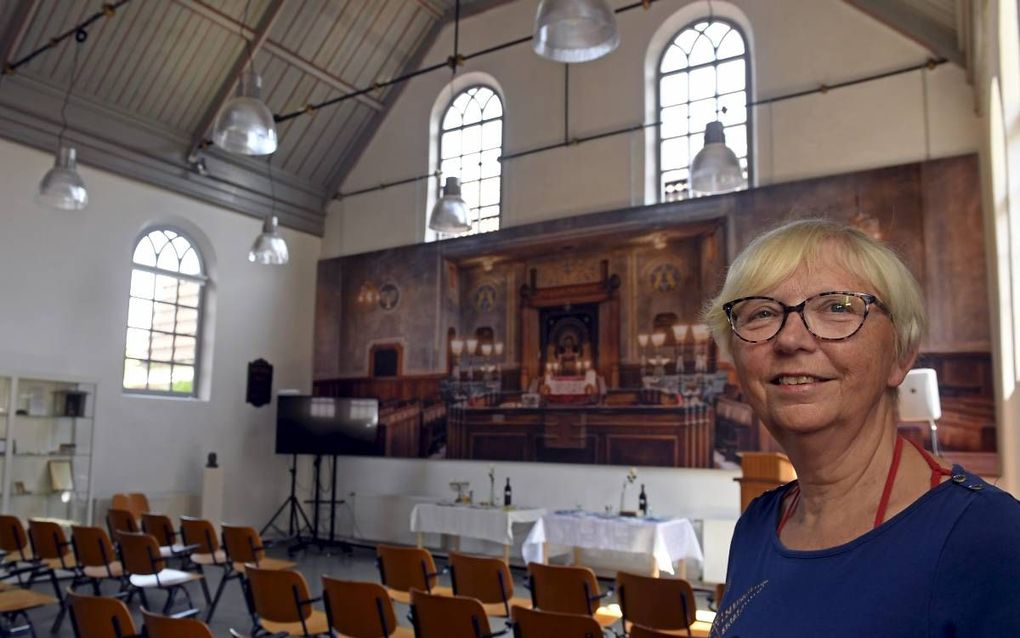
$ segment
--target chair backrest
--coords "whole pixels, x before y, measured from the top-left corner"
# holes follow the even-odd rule
[[[514,605],[511,611],[511,616],[513,621],[515,638],[544,638],[552,636],[559,638],[601,638],[603,634],[599,623],[590,616],[533,610]]]
[[[431,554],[423,548],[382,545],[377,545],[378,565],[382,584],[394,590],[408,592],[412,589],[418,589],[424,591],[430,591],[437,583],[437,572],[435,563]]]
[[[379,638],[392,635],[396,630],[398,624],[393,607],[386,590],[382,585],[372,582],[345,581],[323,576],[323,598],[331,627],[341,635],[353,638]]]
[[[310,616],[312,611],[311,604],[299,605],[298,600],[303,601],[309,599],[307,583],[301,573],[291,570],[276,570],[248,567],[245,572],[248,580],[255,613],[264,620],[283,623],[298,622]]]
[[[693,589],[686,580],[671,578],[659,578],[622,572],[618,572],[616,582],[616,596],[621,608],[624,620],[652,628],[665,630],[686,629],[695,622],[696,607]]]
[[[533,562],[528,564],[528,572],[531,578],[531,586],[532,600],[536,608],[545,611],[578,614],[590,616],[598,606],[593,600],[600,592],[594,572],[590,568],[579,566],[552,566]]]
[[[72,526],[72,541],[78,563],[83,566],[90,567],[101,567],[106,566],[116,560],[116,554],[106,531],[102,527],[86,526]]]
[[[636,624],[631,626],[631,629],[629,633],[629,638],[676,638],[677,634],[673,632],[661,631]]]
[[[117,638],[117,636],[133,636],[138,634],[129,610],[121,600],[113,597],[89,596],[69,591],[68,595],[71,608],[71,615],[74,626],[74,632],[77,638]]]
[[[142,575],[159,573],[165,566],[165,562],[160,557],[159,545],[153,536],[142,532],[118,532],[117,536],[120,547],[123,567],[128,573]]]
[[[130,505],[130,509],[135,515],[138,519],[142,514],[150,512],[151,510],[147,496],[143,493],[128,493],[128,497]]]
[[[156,514],[147,512],[142,514],[141,521],[143,531],[155,537],[160,546],[173,546],[176,542],[176,534],[171,520],[169,516],[162,514]]]
[[[183,544],[197,546],[196,552],[200,554],[211,554],[219,550],[220,545],[215,528],[210,521],[197,518],[182,516],[180,530]]]
[[[231,561],[242,563],[252,563],[257,565],[262,559],[265,553],[262,541],[258,532],[253,527],[233,526],[224,524],[222,528],[223,546]]]
[[[116,493],[112,496],[111,503],[111,509],[118,509],[130,511],[132,504],[129,495],[125,493]]]
[[[10,554],[17,554],[22,558],[27,558],[28,540],[25,530],[19,518],[13,515],[4,514],[0,516],[0,549]]]
[[[481,638],[491,633],[487,616],[481,602],[473,598],[462,596],[444,596],[429,594],[414,588],[410,593],[411,599],[411,613],[415,628],[415,638]]]
[[[213,638],[213,634],[205,623],[195,618],[178,618],[166,616],[147,611],[143,606],[142,611],[145,630],[148,638]]]
[[[139,531],[136,520],[132,513],[128,509],[112,508],[107,511],[107,523],[110,534],[115,537],[118,532],[127,532],[134,533]]]
[[[45,559],[62,559],[71,555],[71,548],[61,526],[55,522],[29,519],[29,537],[35,557]]]
[[[473,597],[484,603],[507,603],[513,595],[513,580],[508,566],[501,558],[472,556],[450,551],[449,558],[453,594]]]

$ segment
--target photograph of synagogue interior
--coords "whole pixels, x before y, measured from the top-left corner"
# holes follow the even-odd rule
[[[736,255],[755,238],[786,221],[822,218],[849,225],[895,249],[919,283],[929,324],[896,419],[903,437],[1013,493],[1020,494],[1020,305],[1020,51],[1016,2],[998,0],[5,0],[0,3],[0,297],[0,634],[207,636],[296,635],[459,637],[641,635],[640,624],[675,635],[709,636],[722,591],[734,525],[751,498],[797,478],[788,458],[747,402],[728,352],[716,344],[702,315]]]

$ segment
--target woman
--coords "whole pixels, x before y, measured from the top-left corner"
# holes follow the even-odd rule
[[[732,543],[726,592],[711,634],[720,638],[875,636],[903,637],[1020,636],[1020,503],[958,466],[950,467],[896,433],[896,389],[915,361],[925,322],[919,285],[892,251],[855,229],[825,220],[789,223],[754,240],[732,264],[722,291],[705,312],[718,344],[730,352],[746,400],[786,452],[797,470],[798,480],[756,498],[738,522]]]

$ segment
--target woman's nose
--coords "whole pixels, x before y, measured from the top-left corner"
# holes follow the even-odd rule
[[[810,348],[817,344],[814,336],[807,327],[806,322],[801,312],[791,312],[787,315],[786,320],[778,333],[773,339],[774,344],[777,348],[784,349],[797,349]]]

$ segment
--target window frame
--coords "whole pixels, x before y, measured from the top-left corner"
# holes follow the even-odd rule
[[[659,54],[656,62],[654,83],[656,118],[659,124],[655,126],[655,152],[654,157],[656,188],[656,203],[670,203],[690,199],[695,196],[691,194],[689,176],[687,184],[687,196],[671,200],[665,198],[662,176],[662,126],[661,119],[664,108],[662,104],[662,81],[665,76],[712,66],[719,67],[720,61],[717,56],[713,61],[691,66],[664,74],[661,69],[664,58],[674,43],[684,32],[694,29],[695,25],[705,22],[714,23],[723,23],[739,34],[744,44],[744,54],[724,59],[724,63],[742,58],[745,63],[745,86],[744,91],[747,97],[745,102],[747,139],[746,144],[747,178],[746,187],[750,188],[755,182],[754,160],[755,156],[753,144],[754,134],[752,95],[751,49],[747,35],[737,22],[722,16],[712,15],[697,18],[688,22],[671,36]],[[715,92],[715,100],[720,96]],[[688,98],[687,105],[692,103]]]
[[[427,230],[426,242],[440,241],[457,238],[475,236],[498,231],[503,229],[503,204],[505,200],[505,183],[502,162],[500,161],[499,185],[498,226],[495,230],[481,232],[481,217],[478,217],[479,230],[474,233],[468,231],[453,235],[437,232],[427,227],[428,219],[435,204],[442,195],[446,176],[440,172],[443,163],[442,142],[445,133],[458,129],[444,129],[443,124],[449,111],[461,96],[475,89],[483,88],[491,91],[494,97],[499,100],[501,107],[501,115],[488,121],[501,120],[501,130],[498,161],[504,154],[506,135],[506,116],[505,101],[499,91],[495,87],[483,82],[474,82],[465,86],[450,97],[440,111],[437,124],[435,144],[436,152],[436,197],[427,208],[426,224]],[[482,119],[476,125],[480,126],[487,121]],[[462,122],[459,131],[466,127]],[[484,179],[480,177],[477,181],[481,183]],[[463,179],[460,185],[463,189]],[[475,123],[466,126],[475,126]],[[478,206],[479,213],[482,207]],[[460,158],[465,157],[461,153]],[[461,173],[463,175],[463,163]]]
[[[151,365],[151,333],[156,332],[166,333],[149,328],[150,338],[150,347],[149,358],[143,360],[135,357],[129,357],[127,353],[127,330],[131,329],[129,318],[124,321],[125,341],[122,356],[121,393],[137,396],[147,396],[186,399],[199,399],[200,380],[202,376],[202,361],[204,349],[203,341],[207,288],[210,280],[205,259],[197,243],[189,233],[176,226],[168,224],[159,224],[147,228],[140,233],[132,244],[130,263],[130,271],[132,278],[134,270],[139,270],[157,275],[169,276],[199,284],[199,291],[196,309],[195,354],[193,369],[192,391],[189,393],[159,390],[131,388],[124,387],[124,376],[128,360],[143,361]],[[202,275],[192,275],[164,270],[157,267],[139,264],[134,261],[134,255],[141,241],[156,231],[175,233],[188,241],[197,258]],[[128,287],[129,308],[132,299],[130,277]],[[156,361],[159,363],[170,363],[172,372],[173,362]],[[181,306],[175,302],[175,307]],[[171,389],[173,384],[171,376]]]

